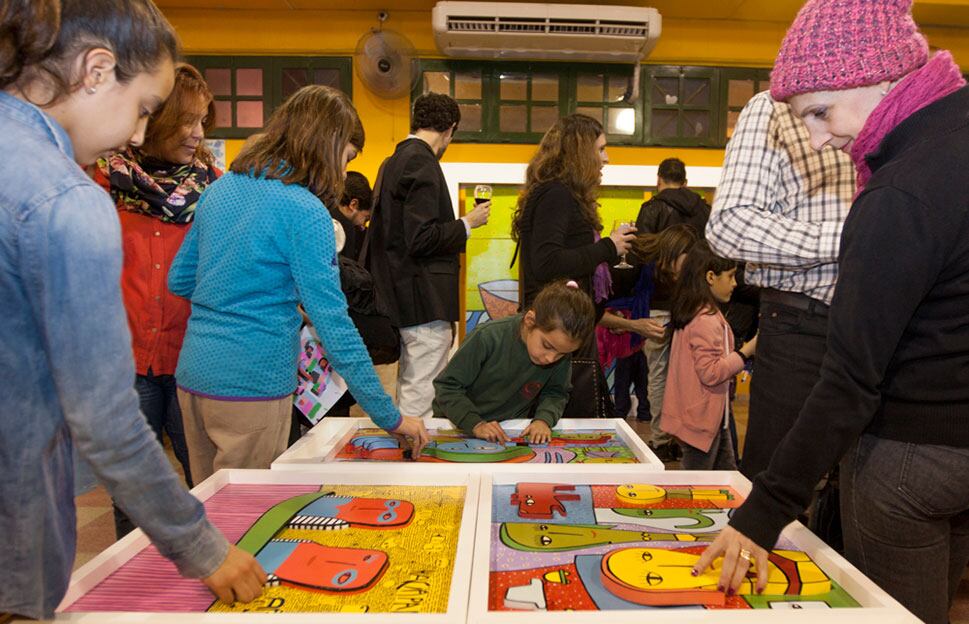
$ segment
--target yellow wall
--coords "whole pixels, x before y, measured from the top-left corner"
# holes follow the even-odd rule
[[[346,10],[270,12],[262,11],[169,9],[165,12],[180,34],[186,54],[222,54],[351,55],[360,36],[377,23],[375,12]],[[787,25],[772,22],[722,21],[691,19],[665,19],[660,41],[647,61],[660,64],[720,65],[770,67]],[[409,131],[409,97],[392,100],[377,99],[354,75],[353,84],[354,101],[368,134],[366,150],[350,167],[373,177],[380,162]],[[689,166],[720,166],[724,152],[714,149],[692,149],[615,147],[609,151],[613,164],[657,164],[664,158],[677,155]],[[529,145],[454,144],[444,158],[452,162],[526,162],[535,149]],[[405,34],[423,57],[439,56],[434,44],[429,11],[392,11],[386,27]],[[951,50],[964,68],[969,64],[969,41],[963,28],[930,28],[925,31],[933,45]],[[241,141],[227,141],[227,159],[231,161],[241,147]]]

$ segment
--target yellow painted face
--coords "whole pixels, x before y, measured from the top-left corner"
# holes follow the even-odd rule
[[[636,590],[713,590],[717,588],[720,572],[719,568],[709,569],[703,574],[693,577],[691,572],[700,555],[668,550],[640,548],[628,548],[615,551],[607,555],[603,563],[604,569],[615,579],[622,584]],[[722,559],[718,559],[717,564],[722,563]]]
[[[640,484],[619,485],[616,490],[617,497],[621,500],[641,504],[649,504],[662,502],[666,497],[666,490],[660,487],[654,485]]]

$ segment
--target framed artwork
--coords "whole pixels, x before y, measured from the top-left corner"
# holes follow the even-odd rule
[[[609,465],[620,471],[664,470],[664,466],[641,438],[622,419],[561,419],[553,430],[552,440],[546,445],[531,445],[520,435],[530,422],[526,419],[502,421],[502,426],[512,440],[508,444],[494,443],[468,436],[455,429],[447,419],[425,419],[432,438],[416,464],[458,464],[470,470],[499,470],[527,464],[568,464],[570,468],[600,465]],[[370,419],[352,418],[329,418],[316,426],[273,463],[272,469],[296,469],[325,464],[377,464],[391,462],[409,462],[410,458],[395,437],[376,427]]]
[[[479,624],[593,622],[625,623],[689,621],[812,622],[918,622],[916,618],[799,523],[788,526],[771,555],[768,590],[759,596],[752,591],[753,580],[746,580],[737,595],[729,596],[717,590],[719,571],[693,576],[689,572],[708,542],[712,541],[749,492],[751,484],[738,472],[701,472],[679,471],[618,475],[608,469],[582,473],[534,466],[525,471],[482,475],[469,620]]]
[[[228,605],[216,599],[199,581],[180,577],[172,563],[162,557],[140,530],[119,541],[75,573],[55,621],[223,622],[232,621],[317,622],[324,613],[327,622],[364,622],[465,623],[478,486],[478,475],[432,471],[423,466],[410,465],[378,472],[362,466],[352,471],[283,472],[264,470],[221,470],[192,491],[205,504],[208,516],[227,538],[255,556],[269,577],[261,597],[251,603]]]

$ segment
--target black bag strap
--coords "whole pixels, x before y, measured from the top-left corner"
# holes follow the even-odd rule
[[[387,157],[381,164],[378,170],[373,189],[374,203],[372,208],[370,221],[357,259],[360,265],[366,268],[370,243],[373,232],[373,225],[380,206],[380,195],[382,187],[384,169],[391,157]]]

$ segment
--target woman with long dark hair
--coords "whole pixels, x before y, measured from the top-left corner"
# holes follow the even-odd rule
[[[849,152],[858,170],[858,190],[842,232],[838,281],[829,314],[827,350],[817,382],[794,425],[774,453],[768,468],[755,477],[751,494],[696,566],[704,570],[716,556],[724,555],[721,586],[735,590],[754,563],[760,590],[767,584],[768,555],[782,528],[804,510],[820,477],[840,460],[841,507],[847,559],[924,622],[947,623],[948,607],[969,562],[969,201],[969,89],[949,51],[931,54],[911,15],[911,0],[811,0],[804,5],[784,39],[771,78],[773,99],[787,102],[808,128],[814,149],[830,147]]]
[[[572,279],[598,304],[600,319],[604,310],[601,306],[610,296],[609,264],[616,262],[619,255],[628,252],[635,229],[620,228],[604,238],[599,235],[603,228],[597,202],[602,167],[608,162],[604,130],[598,121],[583,114],[574,114],[561,119],[547,131],[527,168],[525,186],[519,198],[512,224],[512,236],[520,245],[521,307],[525,310],[545,285],[557,279]],[[564,417],[613,417],[614,409],[598,360],[596,342],[593,335],[573,356],[573,387],[571,399],[565,410]],[[644,331],[649,319],[631,321],[610,315],[607,319],[608,326],[623,330]]]
[[[206,519],[202,505],[183,488],[137,406],[131,343],[120,289],[122,258],[118,220],[111,199],[81,169],[122,146],[142,144],[148,116],[159,108],[172,90],[178,42],[171,27],[150,0],[9,0],[0,4],[0,122],[4,156],[0,161],[0,324],[0,533],[6,541],[0,559],[6,577],[0,587],[0,620],[8,614],[50,619],[66,590],[77,545],[72,466],[75,451],[86,460],[120,506],[185,576],[200,577],[223,601],[252,600],[260,593],[265,576],[253,557],[230,544]]]

